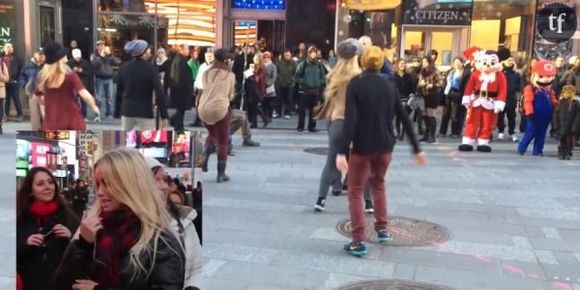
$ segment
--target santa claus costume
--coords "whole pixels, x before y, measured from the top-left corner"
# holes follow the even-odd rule
[[[524,90],[524,96],[523,103],[524,111],[527,121],[526,132],[518,147],[518,151],[521,155],[525,154],[530,143],[534,140],[533,156],[543,156],[543,150],[548,128],[552,120],[553,109],[558,103],[554,90],[550,87],[557,73],[557,69],[555,63],[551,61],[543,60],[537,62],[532,68],[531,82]]]
[[[473,53],[476,63],[476,70],[471,76],[467,84],[462,102],[468,111],[465,126],[464,136],[461,144],[458,149],[465,152],[473,150],[476,145],[479,152],[491,152],[490,140],[497,121],[497,114],[504,111],[507,93],[507,81],[505,76],[501,70],[501,62],[496,54],[481,51]]]

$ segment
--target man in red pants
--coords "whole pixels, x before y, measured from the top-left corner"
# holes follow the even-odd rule
[[[497,119],[497,114],[504,111],[507,94],[507,81],[505,76],[501,70],[502,66],[496,53],[487,53],[479,52],[475,54],[477,71],[473,73],[466,87],[462,103],[468,109],[464,135],[462,143],[459,147],[459,151],[472,151],[477,144],[477,151],[484,152],[491,152],[493,148],[489,145]]]

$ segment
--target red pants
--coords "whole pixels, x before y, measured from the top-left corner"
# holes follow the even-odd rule
[[[209,134],[206,139],[205,148],[210,148],[216,145],[217,149],[218,161],[227,161],[228,153],[228,140],[229,134],[230,112],[220,121],[213,125],[203,124],[207,129]]]
[[[365,186],[369,180],[372,189],[375,219],[376,217],[375,230],[382,230],[387,228],[387,201],[385,185],[385,177],[392,158],[392,153],[388,153],[379,155],[360,155],[351,153],[349,160],[348,181],[348,190],[349,208],[352,230],[353,242],[360,242],[365,240],[365,217],[363,197]]]
[[[469,107],[468,113],[466,121],[464,137],[467,137],[474,140],[481,139],[489,141],[491,139],[493,131],[497,122],[497,114],[495,114],[493,110],[488,110],[481,107]]]

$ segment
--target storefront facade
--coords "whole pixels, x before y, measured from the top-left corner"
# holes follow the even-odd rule
[[[463,56],[463,52],[467,47],[475,46],[488,50],[496,50],[501,46],[508,47],[515,56],[523,59],[531,56],[534,36],[534,19],[536,8],[536,0],[505,1],[499,0],[442,0],[360,1],[339,0],[337,11],[337,42],[347,38],[368,35],[378,44],[397,57],[421,57],[429,54],[433,50],[437,50],[439,57],[436,64],[440,66],[450,66],[454,57]]]

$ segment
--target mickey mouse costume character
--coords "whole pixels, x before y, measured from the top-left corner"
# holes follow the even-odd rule
[[[490,140],[497,121],[497,114],[503,111],[505,107],[507,94],[507,81],[505,76],[501,70],[502,66],[499,58],[495,53],[491,52],[476,51],[471,53],[475,59],[476,71],[472,73],[465,90],[462,105],[466,106],[468,111],[466,122],[464,135],[462,143],[459,147],[459,151],[468,152],[474,150],[474,146],[477,145],[477,151],[484,152],[491,152]]]
[[[530,143],[534,139],[533,156],[543,156],[543,152],[544,144],[548,128],[552,119],[553,109],[558,103],[554,90],[550,87],[557,73],[557,69],[554,62],[546,60],[540,60],[532,68],[532,72],[530,84],[525,87],[523,103],[524,107],[524,111],[527,121],[527,125],[525,134],[518,147],[518,151],[521,155],[525,154]]]

